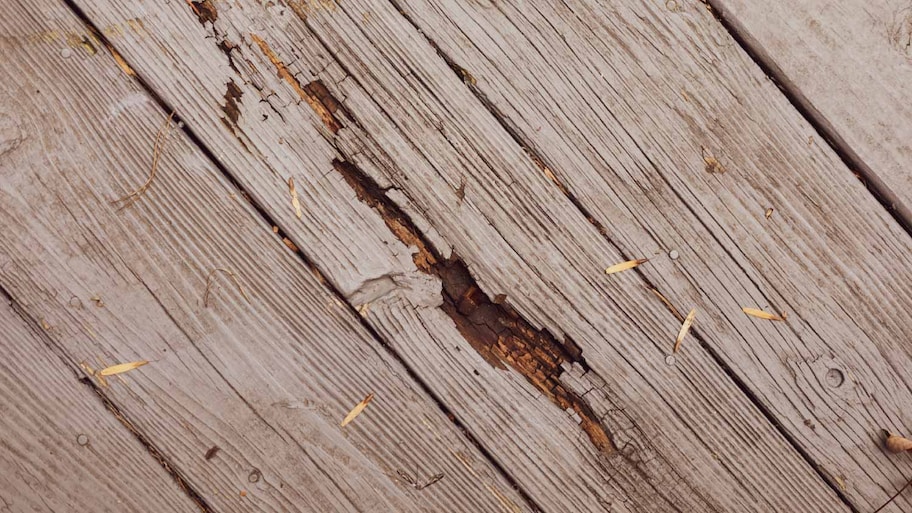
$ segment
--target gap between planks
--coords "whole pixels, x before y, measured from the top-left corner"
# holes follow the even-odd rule
[[[566,197],[609,244],[617,250],[624,260],[635,259],[609,237],[605,228],[551,170],[542,156],[538,154],[508,122],[498,108],[469,80],[464,79],[471,76],[429,36],[407,13],[398,0],[389,0],[403,18],[407,20],[435,51],[513,140],[548,177],[555,187],[563,193]],[[859,513],[846,494],[822,469],[812,457],[775,417],[772,412],[724,360],[717,350],[711,346],[695,326],[690,332],[713,361],[760,412],[764,417],[851,511]],[[841,147],[829,137],[826,129],[789,93],[795,93],[780,85],[780,89],[794,107],[830,145],[849,168],[871,170],[862,164],[856,165],[857,157],[850,149]],[[896,207],[883,195],[883,191],[871,180],[865,181],[868,175],[862,170],[863,177],[858,177],[871,193],[910,235],[912,235],[912,217],[904,216],[900,207]],[[764,73],[777,83],[781,84],[776,76],[711,5],[712,0],[701,0],[716,18]],[[632,269],[651,291],[661,292],[640,268]],[[679,320],[684,320],[670,301],[665,309]]]
[[[820,137],[824,140],[849,170],[854,170],[854,174],[874,198],[906,232],[912,235],[912,207],[905,205],[901,201],[847,142],[843,137],[782,70],[761,46],[747,31],[739,21],[727,15],[719,0],[699,0],[715,18],[741,49],[778,88],[783,96]]]
[[[365,319],[357,309],[304,252],[299,250],[294,252],[299,259],[336,298],[345,305],[371,337],[379,343],[393,359],[402,365],[410,379],[435,403],[440,410],[520,496],[533,512],[540,513],[544,511],[527,492],[453,412],[408,363]],[[219,161],[211,150],[182,119],[173,107],[169,105],[129,63],[122,55],[116,54],[118,61],[133,72],[128,74],[165,113],[173,113],[173,121],[219,172],[249,203],[265,224],[263,228],[278,227],[278,231],[269,230],[277,235],[280,240],[290,240],[287,234],[264,208],[256,202],[235,177]],[[185,479],[179,475],[155,447],[119,413],[118,406],[104,396],[100,390],[95,390],[106,406],[150,451],[165,469],[200,507],[205,512],[212,511],[198,493],[190,488]],[[115,53],[114,46],[82,9],[71,0],[62,1],[109,52]],[[0,284],[0,292],[15,301]]]

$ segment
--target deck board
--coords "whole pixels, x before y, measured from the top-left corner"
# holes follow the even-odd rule
[[[802,489],[818,489],[825,500],[794,507],[840,508],[838,501],[779,436],[705,352],[681,364],[686,376],[670,377],[663,361],[678,323],[647,290],[622,282],[611,289],[614,300],[592,282],[606,263],[621,258],[526,157],[471,96],[429,46],[392,11],[370,10],[363,27],[354,25],[366,19],[357,5],[309,16],[314,26],[305,30],[291,13],[259,14],[256,6],[248,5],[238,13],[226,6],[220,9],[214,39],[230,41],[232,59],[258,71],[256,88],[269,84],[282,105],[297,105],[297,87],[310,83],[315,70],[332,91],[334,78],[339,83],[337,95],[353,119],[334,135],[327,125],[323,131],[346,157],[372,172],[381,186],[394,185],[413,201],[416,224],[432,226],[446,245],[466,260],[491,298],[503,290],[527,317],[559,334],[570,333],[583,348],[588,362],[609,385],[587,386],[606,391],[604,399],[590,394],[594,402],[603,401],[605,424],[618,423],[618,439],[641,445],[630,454],[661,454],[651,471],[662,475],[665,464],[686,475],[680,481],[696,484],[697,496],[713,496],[707,501],[730,501],[728,507],[767,507],[798,495],[787,491],[788,483],[802,483]],[[181,80],[164,73],[175,62],[164,59],[136,34],[115,41],[130,61],[168,101],[181,101],[179,87],[194,80],[219,95],[228,77],[217,78],[216,72],[183,65]],[[799,477],[763,489],[782,489],[782,496],[768,497],[766,506],[745,498],[743,488],[731,474],[754,471],[746,463],[727,468],[709,454],[718,450],[733,461],[763,462],[777,469],[758,473],[771,480],[793,472]],[[679,466],[677,448],[692,440],[692,428],[718,437],[704,455],[707,464]],[[749,456],[735,454],[730,442],[743,425],[770,446]],[[407,66],[383,53],[387,39],[362,33],[375,22],[377,32],[394,31],[401,42],[391,53],[413,48]],[[261,138],[275,129],[258,121],[259,116],[240,116],[244,141]],[[88,3],[87,13],[104,25],[137,15],[137,11],[117,12]],[[344,71],[320,55],[322,43],[343,52]],[[544,231],[565,247],[550,253],[531,232]],[[178,46],[186,43],[169,39],[163,25],[150,29],[154,43]],[[607,356],[601,342],[620,325],[633,342],[610,340]],[[297,80],[264,72],[279,60]],[[635,429],[625,434],[620,416],[611,412],[618,403]],[[168,23],[179,24],[184,35],[196,33],[179,13]],[[630,305],[630,311],[614,314],[600,302]],[[562,299],[549,281],[568,287],[573,301]],[[621,382],[613,376],[649,374],[636,384]],[[289,209],[284,203],[262,205],[280,216]],[[659,393],[680,402],[663,412]],[[707,411],[690,420],[678,421],[674,414]],[[464,204],[458,201],[460,178],[466,179]],[[250,26],[263,27],[255,39],[242,31]],[[570,236],[548,230],[554,224],[572,232]],[[742,425],[717,421],[747,416]],[[241,181],[251,181],[243,169],[235,171]],[[306,253],[311,247],[304,238],[296,240]],[[271,190],[283,191],[283,183],[275,179]],[[703,380],[716,383],[712,387],[692,385]],[[752,475],[740,481],[757,482],[758,476]],[[656,352],[636,355],[646,347]],[[294,223],[285,230],[297,235]],[[628,368],[624,358],[636,361]]]
[[[740,0],[712,0],[719,12],[780,82],[823,128],[829,138],[848,155],[864,180],[878,189],[887,204],[893,206],[908,226],[912,226],[912,136],[912,93],[908,85],[912,79],[912,7],[907,0],[854,1],[833,3],[818,0],[798,2],[778,1],[760,3]]]
[[[64,362],[38,326],[26,322],[7,301],[0,301],[0,346],[3,352],[0,370],[0,511],[70,511],[75,510],[108,512],[145,509],[166,512],[182,512],[196,509],[192,501],[132,433],[111,414],[90,386],[82,384],[73,365]]]
[[[319,511],[329,507],[338,511],[441,511],[453,507],[468,511],[529,510],[522,497],[359,320],[281,240],[180,129],[168,137],[153,186],[133,205],[120,211],[109,202],[140,185],[149,173],[156,134],[168,116],[103,48],[83,46],[82,41],[94,42],[78,19],[60,3],[36,9],[16,5],[0,24],[3,40],[2,77],[18,77],[16,84],[0,94],[6,136],[0,176],[0,282],[26,313],[48,327],[46,332],[72,365],[83,362],[97,369],[116,363],[146,359],[151,363],[110,381],[104,393],[171,464],[211,511]],[[232,270],[244,290],[243,295],[223,273],[217,275],[208,307],[203,299],[211,269]],[[376,398],[359,417],[342,429],[342,418],[370,392]],[[400,470],[421,480],[442,472],[440,481],[419,491],[400,476]]]

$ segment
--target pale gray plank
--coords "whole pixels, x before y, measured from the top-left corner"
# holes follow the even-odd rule
[[[600,270],[621,257],[526,156],[415,30],[390,6],[352,4],[290,9],[276,3],[265,10],[251,3],[218,4],[218,19],[200,24],[192,12],[175,6],[156,14],[99,1],[80,2],[91,18],[104,26],[143,16],[145,33],[127,32],[113,40],[145,79],[170,102],[187,109],[187,116],[224,163],[297,242],[351,298],[346,271],[337,271],[318,241],[340,235],[314,235],[310,224],[293,221],[281,172],[251,173],[242,145],[229,141],[212,111],[223,99],[229,80],[245,82],[247,96],[259,100],[254,88],[271,102],[274,112],[255,102],[233,130],[252,154],[269,155],[269,165],[300,169],[312,154],[295,155],[276,144],[294,139],[292,149],[307,148],[298,119],[315,123],[345,158],[355,162],[391,191],[446,255],[451,247],[466,260],[490,298],[503,292],[524,315],[562,337],[565,333],[576,340],[593,370],[578,383],[579,373],[567,372],[560,378],[565,387],[579,386],[623,449],[605,461],[610,473],[623,459],[637,461],[642,472],[675,507],[698,510],[758,510],[783,509],[837,511],[845,506],[738,389],[705,351],[697,350],[671,367],[664,359],[679,324],[633,275],[605,281]],[[298,90],[319,76],[352,115],[338,114],[342,127],[316,118]],[[508,467],[538,502],[553,508],[564,495],[586,497],[571,482],[553,486],[513,466]],[[637,480],[604,492],[619,504],[628,499],[633,508],[655,501]],[[228,56],[212,66],[218,42],[225,47],[238,74],[228,66]],[[191,47],[203,56],[191,62],[175,58]],[[510,458],[510,446],[490,448],[501,458]],[[208,97],[184,95],[188,85]],[[360,262],[380,260],[375,254],[363,253]],[[466,196],[461,201],[458,192],[464,179]],[[472,427],[482,422],[470,417],[465,421]],[[278,150],[288,162],[273,157]]]
[[[113,363],[147,359],[152,363],[111,381],[106,393],[174,466],[214,511],[441,511],[529,510],[522,498],[354,316],[284,244],[179,129],[167,141],[156,179],[147,193],[134,205],[120,212],[110,202],[141,184],[149,172],[156,133],[167,116],[62,4],[44,3],[40,6],[11,5],[1,22],[0,76],[15,77],[0,94],[5,143],[0,168],[0,281],[28,314],[48,327],[47,333],[73,363],[84,361],[97,369]],[[237,275],[249,302],[225,275],[218,275],[209,307],[202,302],[208,275],[213,268],[228,268]],[[442,472],[444,479],[419,491],[399,477],[400,469],[423,479]],[[376,398],[361,415],[343,429],[339,421],[369,392]],[[209,460],[205,455],[214,445],[222,448]]]
[[[76,370],[63,362],[37,327],[28,325],[5,299],[0,299],[0,346],[4,354],[0,362],[0,512],[33,511],[197,511],[198,507],[131,432],[116,419],[90,387],[80,383]]]
[[[907,0],[890,0],[830,2],[818,0],[796,2],[776,1],[759,3],[742,0],[713,0],[708,1],[744,41],[757,58],[763,61],[790,93],[852,159],[865,180],[883,192],[887,204],[894,206],[908,226],[912,225],[912,95],[912,4]]]

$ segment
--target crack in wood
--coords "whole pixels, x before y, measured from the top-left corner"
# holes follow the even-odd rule
[[[465,340],[493,367],[505,370],[508,366],[521,374],[553,403],[565,411],[572,411],[580,418],[580,426],[595,447],[604,454],[614,454],[617,449],[609,433],[586,400],[563,384],[561,378],[565,365],[579,364],[585,371],[589,369],[578,346],[567,336],[562,344],[547,329],[536,329],[515,310],[501,301],[494,300],[484,293],[470,273],[465,263],[454,254],[448,259],[442,258],[406,215],[369,176],[352,164],[338,159],[333,161],[333,167],[354,190],[359,200],[375,209],[395,236],[406,245],[414,248],[413,261],[418,269],[441,279],[443,300],[441,308],[453,321]]]

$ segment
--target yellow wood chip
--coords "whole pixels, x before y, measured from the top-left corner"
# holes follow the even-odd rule
[[[341,423],[339,427],[344,427],[358,416],[374,398],[374,394],[370,393],[349,412]]]
[[[785,315],[781,316],[769,313],[762,310],[753,308],[743,307],[742,310],[745,314],[755,317],[768,320],[783,321],[785,320]]]
[[[300,220],[302,217],[302,211],[297,192],[296,191],[293,178],[291,176],[288,180],[289,191],[291,195],[292,201],[292,205],[294,209],[296,215]]]
[[[766,219],[770,219],[774,212],[774,209],[771,207],[766,210],[765,215]]]
[[[98,375],[103,376],[111,376],[130,371],[149,363],[150,362],[144,360],[120,364],[104,368],[97,372]]]
[[[647,259],[638,259],[634,260],[631,260],[612,265],[605,270],[605,274],[611,274],[631,269],[636,267],[649,260]]]
[[[680,346],[684,338],[687,334],[694,320],[696,314],[696,310],[694,307],[688,314],[684,320],[678,335],[676,339],[675,344],[673,349],[673,353],[677,353]]]

